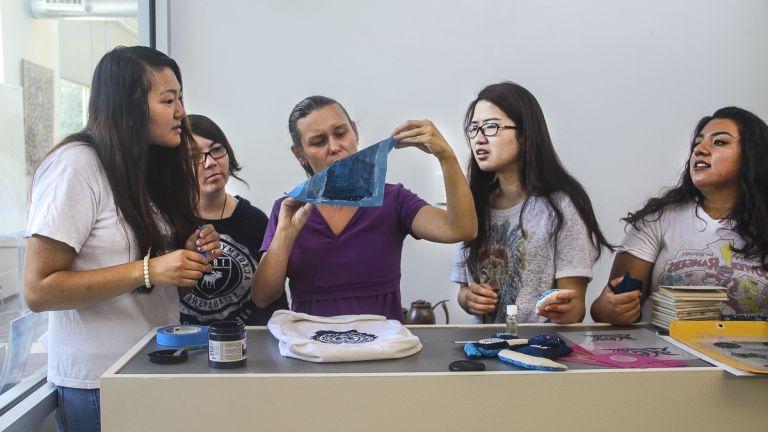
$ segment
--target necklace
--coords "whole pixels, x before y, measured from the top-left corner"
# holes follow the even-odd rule
[[[223,218],[224,213],[226,208],[227,202],[227,196],[225,192],[225,196],[224,205],[223,205],[219,220],[222,220]]]

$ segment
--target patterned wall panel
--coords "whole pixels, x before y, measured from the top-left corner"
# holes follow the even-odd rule
[[[24,89],[24,121],[26,152],[26,171],[28,175],[32,174],[36,165],[48,149],[53,145],[54,131],[54,70],[22,59],[22,85]]]

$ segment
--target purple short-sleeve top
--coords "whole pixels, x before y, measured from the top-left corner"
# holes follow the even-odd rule
[[[331,316],[347,314],[377,314],[402,321],[402,307],[400,297],[401,257],[403,242],[407,234],[414,235],[411,229],[412,223],[418,212],[428,204],[401,184],[386,184],[383,204],[379,207],[360,207],[339,235],[335,234],[317,209],[313,209],[306,224],[296,239],[288,261],[287,274],[292,299],[291,310],[322,316]],[[284,198],[280,198],[274,204],[260,251],[267,251],[274,236],[281,203]]]

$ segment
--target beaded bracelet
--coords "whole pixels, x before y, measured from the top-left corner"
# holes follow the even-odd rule
[[[143,262],[143,263],[144,286],[148,289],[152,288],[152,284],[150,283],[149,268],[149,261],[151,249],[151,246],[145,256],[144,255]]]

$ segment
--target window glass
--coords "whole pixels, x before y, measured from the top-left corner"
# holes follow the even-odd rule
[[[60,107],[60,125],[59,136],[63,137],[75,132],[82,130],[85,125],[88,100],[88,88],[84,85],[79,84],[62,78],[59,83]]]
[[[26,0],[0,1],[0,130],[3,136],[0,140],[0,218],[0,396],[27,378],[46,368],[47,354],[47,313],[32,313],[24,304],[22,284],[24,232],[27,218],[26,212],[31,180],[36,165],[49,148],[66,135],[81,130],[86,122],[90,81],[95,66],[103,54],[118,45],[135,45],[139,43],[137,16],[138,2],[100,2],[99,7],[86,11],[84,2],[73,2],[65,8],[60,7],[62,2],[30,2]]]

